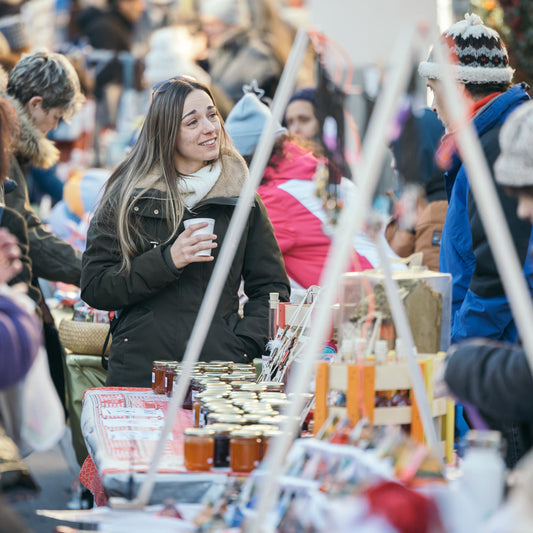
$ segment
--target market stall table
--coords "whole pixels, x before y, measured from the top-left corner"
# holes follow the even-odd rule
[[[80,481],[94,494],[96,505],[105,505],[108,497],[115,496],[129,498],[134,497],[144,479],[163,426],[170,397],[154,394],[151,389],[110,387],[89,389],[84,394],[81,421],[81,429],[89,454],[80,471]],[[192,412],[182,409],[178,413],[160,462],[156,482],[149,503],[161,503],[167,498],[173,498],[176,502],[197,503],[213,484],[224,483],[229,472],[225,469],[212,472],[187,472],[183,460],[183,431],[193,425]]]

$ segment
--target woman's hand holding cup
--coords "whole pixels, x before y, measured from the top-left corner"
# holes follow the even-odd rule
[[[193,262],[209,262],[215,260],[211,254],[211,250],[217,247],[217,243],[213,242],[217,237],[214,233],[214,219],[210,218],[195,218],[184,221],[185,231],[181,233],[171,247],[171,255],[176,268],[180,269]]]

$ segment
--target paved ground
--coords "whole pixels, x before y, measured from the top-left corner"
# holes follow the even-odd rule
[[[40,509],[49,509],[53,510],[75,508],[79,501],[76,497],[77,479],[76,472],[70,469],[59,445],[46,452],[36,452],[25,458],[25,462],[28,466],[34,478],[41,488],[39,495],[35,498],[15,504],[15,508],[33,533],[52,533],[55,527],[62,524],[72,526],[76,524],[69,524],[44,517],[36,515],[35,510]]]

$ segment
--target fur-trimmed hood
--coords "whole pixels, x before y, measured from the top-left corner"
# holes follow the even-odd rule
[[[222,170],[219,178],[211,189],[202,200],[203,201],[218,197],[239,197],[245,181],[249,175],[248,168],[245,161],[236,151],[232,150],[222,155],[221,162]]]
[[[249,175],[248,168],[245,161],[236,150],[229,150],[221,156],[221,174],[213,186],[201,200],[203,202],[213,198],[218,198],[222,197],[227,198],[239,196],[245,181]],[[154,175],[161,175],[161,171],[155,168],[138,184],[141,189],[146,182],[151,182]],[[162,183],[160,187],[153,187],[162,191]]]
[[[19,160],[28,161],[35,166],[47,169],[54,165],[59,159],[60,154],[53,141],[49,140],[36,126],[24,107],[19,101],[7,94],[3,88],[0,95],[12,104],[18,116],[20,124],[20,130],[14,144],[14,151],[16,156]]]

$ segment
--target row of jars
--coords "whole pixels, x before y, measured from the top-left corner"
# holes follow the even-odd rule
[[[284,392],[268,391],[269,383],[257,383],[259,392],[245,389],[232,390],[230,385],[226,384],[215,387],[210,383],[203,392],[196,395],[193,405],[194,421],[195,427],[185,431],[185,467],[190,470],[208,470],[212,467],[229,466],[233,472],[249,472],[256,468],[266,452],[270,438],[280,434],[279,429],[286,420],[286,416],[281,414],[290,401]]]
[[[203,362],[197,362],[191,377],[189,388],[188,397],[184,403],[185,408],[191,408],[191,403],[195,392],[202,390],[203,383],[213,380],[226,383],[233,382],[255,382],[256,376],[256,372],[254,366],[250,364],[241,364],[228,361],[221,362],[214,361],[209,363]],[[152,374],[152,389],[155,394],[165,394],[171,397],[175,381],[180,377],[182,363],[177,361],[153,361]]]
[[[254,366],[225,362],[196,363],[192,376],[188,393],[182,407],[193,409],[194,427],[186,429],[184,433],[184,462],[187,469],[193,471],[208,471],[212,468],[229,468],[234,472],[247,473],[256,468],[266,452],[270,438],[279,434],[279,428],[286,417],[280,414],[289,402],[287,395],[283,392],[284,384],[276,382],[256,382],[256,375]],[[169,361],[153,361],[152,386],[154,393],[172,395],[174,381],[179,378],[182,363]]]
[[[237,473],[249,473],[257,467],[267,451],[270,439],[278,436],[281,432],[275,427],[257,425],[253,426],[241,427],[235,424],[229,424],[215,423],[202,428],[187,428],[184,433],[184,464],[188,471],[208,471],[212,468],[225,468],[230,467],[231,471]]]

